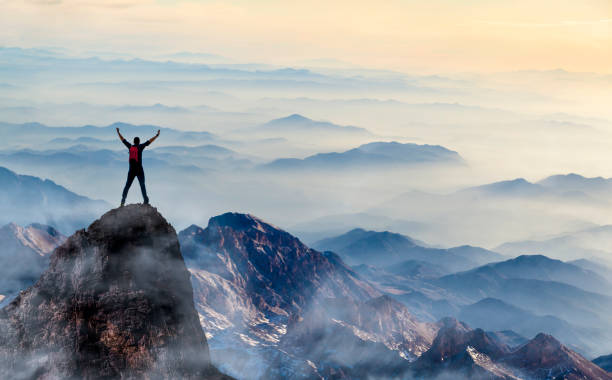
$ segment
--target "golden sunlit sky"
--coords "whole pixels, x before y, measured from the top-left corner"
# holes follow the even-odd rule
[[[531,69],[544,70],[560,68],[570,71],[612,73],[612,0],[559,1],[555,0],[437,0],[419,1],[405,0],[353,1],[338,0],[280,1],[274,0],[192,1],[144,0],[0,0],[1,45],[24,47],[60,47],[82,53],[103,51],[144,56],[180,51],[218,54],[240,62],[256,62],[289,65],[314,59],[333,59],[362,66],[418,72],[488,72]]]

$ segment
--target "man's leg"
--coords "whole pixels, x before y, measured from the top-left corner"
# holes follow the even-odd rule
[[[142,195],[144,200],[144,204],[149,204],[149,199],[147,195],[145,183],[145,177],[144,172],[142,169],[137,175],[141,189]]]
[[[121,205],[123,206],[125,202],[129,189],[135,177],[135,174],[131,169],[128,173],[127,180],[122,194],[122,198]]]

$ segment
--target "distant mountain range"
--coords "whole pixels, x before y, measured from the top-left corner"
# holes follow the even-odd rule
[[[540,331],[553,334],[569,346],[587,355],[600,354],[605,350],[612,348],[607,341],[611,338],[609,322],[606,316],[612,309],[612,299],[609,295],[610,287],[607,280],[593,272],[578,266],[541,256],[523,256],[513,259],[487,264],[467,271],[450,274],[445,273],[441,265],[421,260],[412,260],[389,265],[382,268],[364,265],[354,267],[356,272],[373,284],[384,293],[394,297],[405,304],[413,314],[424,320],[434,321],[445,316],[453,316],[492,331],[512,330],[529,337]]]
[[[601,196],[605,194],[608,190],[612,190],[612,180],[607,180],[600,177],[596,178],[588,178],[580,176],[576,174],[569,174],[567,175],[556,175],[548,177],[535,183],[530,182],[522,178],[497,182],[485,185],[469,188],[461,191],[457,194],[471,196],[506,197],[512,198],[535,199],[543,198],[548,199],[563,200],[592,203],[603,203]]]
[[[14,124],[6,123],[0,123],[0,137],[5,148],[8,146],[19,147],[23,145],[31,146],[44,143],[59,138],[69,138],[73,139],[85,137],[104,140],[108,140],[116,136],[115,128],[120,128],[123,135],[130,141],[133,137],[138,136],[144,141],[149,138],[154,136],[158,129],[164,136],[165,144],[172,144],[183,145],[187,143],[191,144],[208,143],[216,139],[214,135],[208,132],[179,131],[179,130],[151,125],[136,125],[118,122],[107,126],[96,126],[90,125],[75,127],[52,127],[37,123]]]
[[[429,248],[423,243],[403,235],[386,231],[382,232],[368,231],[361,229],[354,229],[342,235],[322,240],[313,244],[316,249],[332,251],[339,254],[351,265],[367,264],[381,267],[394,266],[406,261],[419,261],[432,264],[444,272],[449,273],[476,267],[486,263],[502,260],[503,256],[497,253],[476,247],[465,246],[448,249]]]
[[[583,352],[588,350],[590,337],[591,332],[586,328],[582,328],[572,325],[561,319],[553,315],[537,315],[494,298],[484,298],[476,303],[462,307],[458,313],[457,318],[473,326],[478,326],[486,330],[495,331],[500,331],[510,329],[523,336],[530,337],[534,336],[541,332],[547,333],[556,337],[570,346]]]
[[[610,355],[601,356],[593,360],[593,364],[594,363],[603,369],[609,372],[612,372],[612,354]]]
[[[507,278],[528,279],[535,279],[548,281],[563,282],[588,291],[604,294],[609,294],[612,290],[612,283],[596,273],[573,264],[564,262],[541,255],[523,255],[513,259],[486,265],[479,268],[479,273],[484,273],[487,269],[492,273],[503,276]]]
[[[75,229],[82,228],[92,221],[96,215],[109,206],[106,202],[94,200],[76,194],[50,180],[24,175],[20,175],[0,166],[0,187],[3,191],[0,195],[0,223],[4,224],[13,222],[19,224],[28,224],[34,222],[50,225],[65,233],[72,233]]]
[[[577,310],[584,311],[582,317],[586,318],[590,315],[597,319],[595,315],[599,314],[596,310],[603,311],[612,306],[612,297],[606,296],[610,291],[610,286],[608,282],[596,274],[571,264],[564,263],[541,256],[521,256],[514,259],[486,265],[467,271],[444,276],[434,281],[438,285],[452,292],[477,301],[482,298],[489,297],[499,298],[503,300],[515,299],[518,303],[510,302],[517,306],[532,310],[537,309],[539,313],[555,313],[559,316],[566,315],[578,321],[583,320]],[[519,293],[529,288],[530,285],[540,292],[527,293],[519,297]],[[551,298],[546,298],[547,293],[556,295]],[[571,308],[570,304],[577,308]]]
[[[580,230],[572,233],[568,233],[547,239],[537,240],[529,240],[510,242],[502,244],[495,249],[502,253],[510,255],[527,254],[540,254],[567,259],[580,259],[589,258],[595,261],[595,265],[600,267],[612,264],[612,249],[608,248],[612,246],[612,225],[606,225]]]
[[[472,329],[464,323],[448,318],[441,322],[442,326],[430,349],[414,362],[414,372],[418,378],[442,378],[511,380],[528,379],[582,379],[605,380],[612,378],[608,373],[574,352],[549,335],[541,334],[517,348],[512,348],[481,329]]]
[[[324,215],[311,220],[303,221],[292,226],[292,231],[310,242],[354,228],[391,230],[430,242],[447,245],[468,244],[489,247],[495,251],[513,256],[538,253],[564,260],[583,258],[601,258],[610,257],[606,248],[612,246],[612,239],[605,238],[607,226],[598,226],[591,221],[593,214],[603,218],[612,211],[612,204],[608,200],[607,194],[599,183],[608,183],[609,179],[588,178],[573,174],[549,177],[537,182],[530,182],[522,178],[465,188],[447,193],[438,193],[416,190],[410,191],[354,213]],[[551,245],[545,249],[528,249],[507,247],[504,243],[525,242],[531,244],[538,235],[540,240],[551,240]],[[559,231],[577,231],[577,236],[590,230],[594,231],[576,237],[576,242],[571,243],[567,240],[552,241],[557,237],[576,234],[567,232],[560,236]],[[565,187],[557,188],[553,184]]]
[[[305,152],[311,153],[325,149],[338,149],[338,147],[356,146],[373,140],[376,136],[365,128],[347,125],[341,125],[328,121],[314,120],[298,114],[293,114],[288,116],[271,120],[267,122],[249,127],[233,130],[227,136],[233,139],[253,146],[255,142],[265,141],[269,142],[278,139],[283,139],[285,146],[294,147],[289,150],[278,147],[274,147],[277,152],[289,153],[293,156]],[[278,157],[279,153],[273,156]]]
[[[0,166],[4,165],[15,171],[27,173],[38,177],[53,178],[77,192],[91,195],[92,197],[108,199],[119,199],[128,169],[128,151],[117,139],[111,144],[104,144],[110,148],[101,148],[95,142],[77,145],[55,144],[52,149],[38,150],[23,149],[15,151],[0,150]],[[197,146],[153,145],[146,150],[142,158],[150,193],[160,205],[179,191],[185,193],[175,184],[179,183],[190,192],[203,191],[202,186],[213,185],[209,179],[215,175],[234,175],[239,172],[250,170],[254,165],[251,158],[216,144],[195,145]],[[130,195],[140,197],[138,185],[132,188]],[[23,224],[36,220],[46,224],[45,219],[27,219],[19,222]],[[213,191],[208,192],[210,197],[214,197]],[[157,189],[150,188],[154,183]]]
[[[330,215],[321,217],[304,222],[299,223],[291,227],[291,231],[307,243],[312,244],[327,237],[340,235],[350,230],[358,228],[370,230],[379,230],[400,231],[409,234],[418,233],[428,229],[425,224],[403,219],[396,219],[384,216],[363,212],[365,213],[357,213]]]
[[[316,121],[298,114],[293,114],[289,116],[272,120],[255,128],[256,132],[269,133],[277,135],[288,135],[304,133],[327,133],[350,134],[361,136],[372,136],[371,132],[364,128],[352,126],[343,126],[325,121]]]
[[[287,170],[328,170],[351,169],[374,167],[390,168],[404,165],[427,164],[462,164],[463,160],[458,153],[439,146],[392,142],[372,142],[341,153],[321,153],[301,159],[289,158],[278,159],[262,166],[264,169]]]
[[[582,268],[596,273],[603,278],[607,278],[612,268],[603,263],[599,261],[595,261],[587,259],[576,259],[578,260],[568,261],[568,263],[578,266]]]
[[[582,192],[588,194],[609,194],[612,189],[612,178],[594,177],[589,178],[573,173],[565,175],[553,175],[537,182],[540,185],[552,189],[562,189],[567,192]]]
[[[497,182],[485,185],[473,187],[460,191],[459,194],[473,194],[493,196],[518,197],[526,198],[533,197],[552,197],[581,200],[586,201],[597,201],[602,195],[606,195],[612,188],[612,179],[607,179],[600,177],[589,178],[576,174],[572,173],[565,175],[553,175],[536,182],[530,182],[522,178]]]
[[[521,178],[471,187],[445,194],[441,194],[418,191],[410,191],[364,211],[369,214],[382,215],[394,219],[400,219],[410,215],[410,220],[430,227],[420,231],[418,237],[425,240],[436,241],[443,241],[450,245],[467,241],[477,245],[495,246],[511,240],[522,240],[535,236],[550,236],[561,231],[576,231],[591,228],[595,225],[590,220],[592,215],[603,214],[604,210],[612,210],[612,205],[598,184],[600,180],[586,178],[575,175],[556,176],[534,183]],[[565,259],[570,257],[558,256],[548,252],[551,256]],[[563,208],[566,212],[559,212],[559,207]]]
[[[444,276],[430,281],[432,285],[437,286],[454,295],[462,302],[478,302],[486,298],[494,298],[539,316],[553,316],[566,322],[575,327],[566,331],[566,343],[580,348],[582,352],[590,354],[599,352],[609,346],[611,339],[610,333],[612,327],[608,316],[612,311],[612,299],[609,284],[605,279],[592,272],[571,264],[564,263],[541,256],[522,256],[515,259],[487,265],[467,271]],[[500,304],[489,302],[477,307],[487,307],[490,312],[494,305],[500,312],[498,321],[503,321],[509,310]],[[556,326],[564,326],[558,320]],[[532,318],[535,324],[540,322]],[[510,328],[508,324],[504,329]]]
[[[122,144],[117,140],[110,144],[106,143],[100,144],[109,148],[100,148],[97,143],[84,143],[51,149],[39,150],[26,149],[14,151],[0,151],[0,163],[24,169],[31,167],[39,169],[43,168],[54,169],[91,171],[97,168],[121,167],[126,168],[126,154]],[[204,172],[214,170],[249,168],[253,166],[252,162],[244,156],[221,146],[209,144],[192,147],[166,146],[148,148],[146,155],[146,161],[143,160],[143,165],[160,170],[164,169],[179,172]]]

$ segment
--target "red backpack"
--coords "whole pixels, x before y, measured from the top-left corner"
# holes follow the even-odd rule
[[[136,146],[131,146],[129,149],[129,159],[130,161],[133,160],[137,162],[138,162],[138,147]]]

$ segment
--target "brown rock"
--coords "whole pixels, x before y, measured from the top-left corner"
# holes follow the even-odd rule
[[[80,230],[54,251],[50,260],[50,266],[35,285],[23,292],[12,302],[0,311],[0,378],[71,379],[91,379],[134,378],[165,379],[223,378],[210,363],[208,346],[193,304],[193,293],[174,229],[153,207],[142,205],[130,205],[107,213],[85,230]]]

